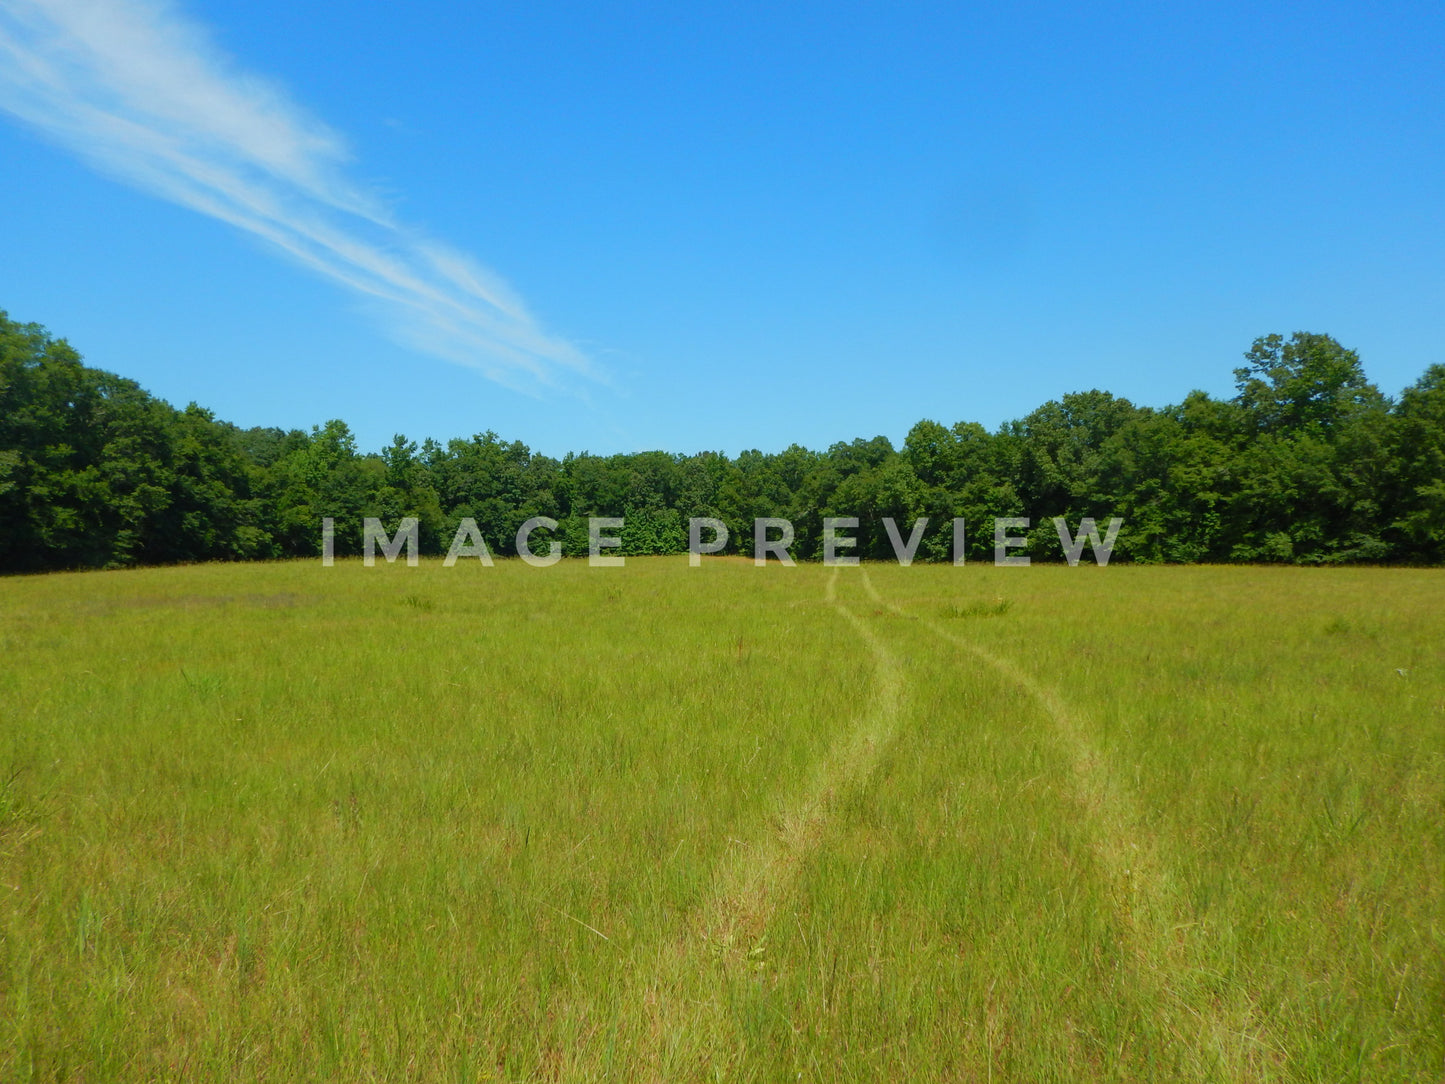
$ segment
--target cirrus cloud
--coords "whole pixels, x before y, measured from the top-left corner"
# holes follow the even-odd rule
[[[477,369],[496,382],[524,392],[565,386],[570,377],[600,378],[589,359],[576,346],[544,330],[504,281],[469,257],[395,221],[382,202],[346,177],[350,158],[343,137],[291,100],[279,84],[242,70],[213,46],[203,29],[165,0],[0,0],[0,107],[107,174],[260,238],[318,274],[380,304],[391,334],[413,349]]]

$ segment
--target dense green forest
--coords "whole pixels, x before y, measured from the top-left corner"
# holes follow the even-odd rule
[[[68,342],[0,313],[0,570],[15,571],[306,556],[319,553],[321,517],[335,518],[337,554],[360,551],[363,516],[379,516],[393,531],[403,515],[419,518],[423,552],[444,553],[462,517],[475,518],[492,553],[513,554],[517,527],[534,515],[558,519],[567,554],[587,553],[587,516],[625,516],[622,553],[634,555],[685,551],[690,516],[718,517],[730,526],[732,552],[751,552],[753,518],[779,515],[795,523],[797,558],[820,556],[824,516],[859,516],[857,554],[892,559],[883,516],[905,525],[930,516],[920,558],[950,557],[946,521],[959,515],[969,520],[968,558],[992,559],[994,516],[1027,516],[1034,525],[1028,550],[1035,560],[1062,559],[1052,516],[1124,519],[1114,559],[1148,562],[1438,563],[1445,559],[1445,365],[1434,365],[1394,402],[1367,381],[1357,355],[1322,333],[1256,339],[1235,372],[1237,395],[1222,401],[1194,391],[1179,405],[1150,409],[1098,390],[1066,395],[993,432],[974,422],[918,421],[899,449],[883,436],[837,443],[820,452],[794,445],[781,452],[545,456],[492,433],[419,445],[400,436],[378,454],[359,452],[349,427],[335,419],[311,430],[239,429],[193,403],[179,411],[121,376],[86,366]]]

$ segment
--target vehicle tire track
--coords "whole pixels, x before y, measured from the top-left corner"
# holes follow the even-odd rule
[[[861,580],[867,597],[895,614],[916,621],[939,638],[970,653],[1026,691],[1050,717],[1072,764],[1075,794],[1090,820],[1095,853],[1110,883],[1136,973],[1172,1010],[1175,1037],[1193,1053],[1193,1067],[1201,1080],[1273,1080],[1280,1076],[1276,1049],[1262,1033],[1251,997],[1238,985],[1228,988],[1225,999],[1198,996],[1204,979],[1217,977],[1199,967],[1188,951],[1188,940],[1175,935],[1196,924],[1189,920],[1178,887],[1132,796],[1116,783],[1107,757],[1090,742],[1085,719],[1071,709],[1057,692],[1008,659],[882,597],[864,569]]]
[[[824,601],[858,633],[872,655],[874,670],[873,694],[860,720],[843,740],[834,744],[801,793],[756,839],[734,852],[717,873],[715,891],[696,913],[685,938],[664,947],[647,964],[642,993],[626,999],[645,1006],[648,1022],[637,1054],[652,1078],[664,1080],[693,1075],[697,1064],[688,1052],[717,1051],[735,1039],[728,1017],[725,981],[745,970],[780,898],[804,862],[821,841],[840,796],[865,784],[897,731],[905,700],[905,682],[897,659],[867,623],[836,597],[839,568],[833,567],[824,587]],[[696,975],[710,966],[721,981],[697,988]],[[699,1001],[687,997],[706,992]]]
[[[866,623],[838,599],[836,591],[839,569],[835,566],[825,585],[825,601],[854,628],[873,654],[875,692],[863,718],[843,742],[832,747],[802,795],[777,818],[775,829],[757,840],[720,875],[720,889],[710,907],[705,936],[716,946],[736,948],[743,941],[761,934],[778,893],[820,839],[838,796],[866,782],[896,731],[904,698],[904,683],[895,657]]]

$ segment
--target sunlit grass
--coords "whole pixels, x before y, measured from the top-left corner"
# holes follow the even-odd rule
[[[5,1079],[1139,1079],[1433,1079],[1441,1074],[1445,1012],[1445,577],[1435,571],[1202,568],[753,568],[750,562],[655,558],[605,570],[570,561],[550,569],[294,563],[62,575],[0,580],[0,1075]]]

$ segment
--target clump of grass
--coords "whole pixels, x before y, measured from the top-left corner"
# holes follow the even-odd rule
[[[432,612],[434,609],[434,604],[431,599],[415,594],[409,594],[402,597],[402,604],[422,612]]]
[[[1002,616],[1010,611],[1011,605],[1009,600],[997,596],[987,601],[981,600],[965,605],[955,603],[944,606],[940,611],[940,616],[949,619]]]
[[[18,771],[4,781],[0,786],[0,832],[4,831],[19,819],[20,812],[18,799],[15,793],[14,783],[18,775]]]
[[[15,769],[0,782],[0,841],[10,842],[27,838],[36,832],[40,815],[37,805],[20,791],[18,784],[23,769]]]
[[[1341,615],[1334,615],[1323,627],[1324,634],[1331,636],[1352,636],[1373,639],[1378,638],[1379,631],[1377,627],[1358,619],[1350,620]]]

